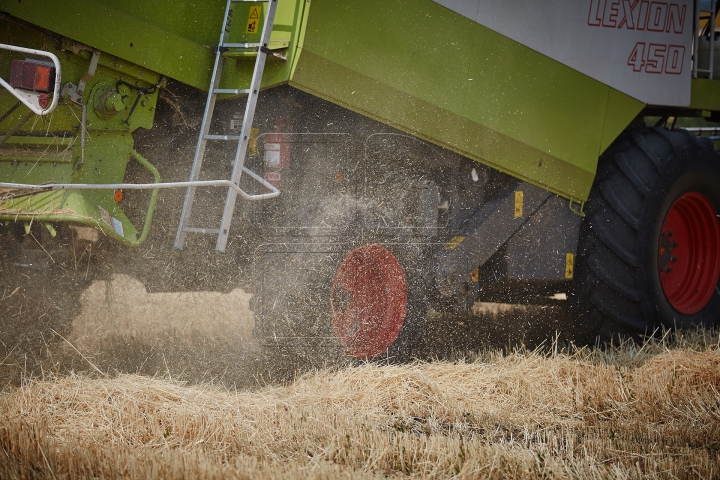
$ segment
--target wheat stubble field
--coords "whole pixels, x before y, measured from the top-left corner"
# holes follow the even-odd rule
[[[67,376],[27,382],[0,394],[0,478],[9,478],[599,478],[720,478],[720,354],[718,332],[684,332],[639,346],[630,343],[606,350],[583,350],[569,353],[549,348],[543,351],[485,352],[470,360],[415,363],[403,366],[368,364],[311,372],[286,385],[239,391],[206,384],[188,385],[173,380],[124,374],[111,377]]]

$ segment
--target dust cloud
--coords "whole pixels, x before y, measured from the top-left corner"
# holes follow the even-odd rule
[[[435,179],[452,178],[465,160],[289,87],[281,87],[258,104],[255,124],[263,133],[275,132],[275,120],[288,114],[293,121],[293,159],[297,196],[286,190],[284,203],[237,204],[229,246],[223,256],[213,252],[214,238],[190,235],[182,252],[172,248],[185,190],[166,190],[160,195],[147,242],[136,248],[126,248],[85,227],[55,225],[58,238],[51,238],[42,225],[34,225],[30,236],[18,224],[0,227],[0,389],[34,378],[73,373],[113,376],[127,373],[164,377],[194,383],[211,381],[240,389],[287,382],[313,368],[352,362],[334,345],[296,349],[264,344],[269,335],[253,337],[254,317],[250,308],[251,290],[269,287],[271,295],[288,294],[288,278],[310,288],[310,277],[304,279],[297,268],[275,284],[267,272],[288,272],[287,249],[321,241],[320,255],[327,257],[326,243],[340,239],[349,245],[350,236],[371,231],[356,226],[370,222],[374,213],[403,231],[417,229],[415,207],[404,210],[402,203],[419,204],[432,185],[415,174],[428,158],[438,162]],[[560,307],[497,305],[482,305],[470,314],[428,314],[415,356],[422,359],[443,359],[482,349],[553,341],[554,333],[570,323]],[[183,101],[182,120],[168,102],[159,102],[154,128],[133,133],[137,150],[159,168],[165,181],[187,181],[205,101],[205,93],[173,83],[172,88]],[[220,221],[224,197],[223,191],[198,189],[196,207],[198,227],[214,227]],[[122,208],[137,226],[143,223],[149,192],[126,192]],[[328,291],[313,296],[298,288],[308,307],[318,307],[305,319],[314,325],[329,321]],[[207,178],[229,178],[231,167],[224,149],[217,147],[208,149]],[[243,105],[227,101],[218,107],[218,132],[231,133],[228,121]],[[302,261],[329,279],[347,250],[336,249],[334,263]],[[277,268],[264,268],[259,254],[270,245],[283,245]],[[131,182],[152,181],[140,164],[130,162],[125,179]],[[362,241],[396,241],[394,230],[383,237],[372,237]],[[248,166],[262,171],[262,157],[248,159]],[[405,190],[397,177],[413,180]],[[348,212],[363,213],[356,220],[348,219]]]
[[[234,289],[228,293],[194,291],[190,292],[149,293],[141,282],[127,275],[115,274],[110,281],[96,280],[81,294],[81,312],[72,322],[71,342],[82,351],[96,351],[115,337],[128,336],[143,339],[173,337],[179,341],[190,342],[201,336],[216,340],[230,339],[252,350],[258,347],[252,340],[252,332],[254,324],[253,314],[249,307],[249,301],[252,295],[239,288]]]
[[[150,286],[134,275],[115,273],[106,277],[94,280],[77,294],[75,308],[42,308],[43,312],[58,312],[59,318],[27,311],[35,323],[25,323],[9,318],[0,332],[0,379],[3,386],[20,384],[24,379],[77,373],[112,377],[124,373],[140,374],[196,383],[216,382],[231,388],[250,389],[269,384],[283,384],[312,369],[358,363],[330,346],[296,349],[269,345],[253,335],[255,320],[249,303],[254,295],[241,287],[226,291],[190,291],[152,292]],[[562,309],[504,304],[477,303],[471,314],[448,315],[430,311],[425,319],[423,335],[413,352],[414,357],[423,360],[451,359],[484,349],[510,347],[521,344],[530,347],[555,340],[554,332],[562,329],[564,315]],[[44,298],[55,305],[63,295],[49,294]],[[19,305],[7,306],[9,312],[20,311]],[[378,363],[395,362],[393,358],[379,358]],[[19,291],[4,303],[21,296]]]

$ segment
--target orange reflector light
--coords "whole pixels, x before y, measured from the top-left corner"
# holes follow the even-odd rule
[[[47,93],[53,91],[55,76],[55,69],[53,66],[33,61],[23,60],[13,60],[11,68],[11,72],[10,83],[13,87]]]
[[[120,190],[116,190],[114,193],[114,199],[117,203],[118,202],[122,201],[123,197],[123,192]]]

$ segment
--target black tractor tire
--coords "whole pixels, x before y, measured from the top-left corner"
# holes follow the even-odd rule
[[[657,127],[627,131],[600,158],[596,179],[586,206],[586,217],[582,224],[572,299],[577,323],[577,337],[589,341],[607,341],[627,336],[638,339],[665,329],[717,326],[720,320],[720,285],[717,280],[720,269],[720,238],[717,215],[720,211],[720,156],[713,150],[711,141],[699,138],[684,130],[668,130]],[[672,239],[673,229],[679,230]]]

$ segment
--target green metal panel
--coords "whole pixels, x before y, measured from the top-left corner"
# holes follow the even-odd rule
[[[128,132],[95,132],[86,145],[82,165],[78,167],[78,159],[81,154],[80,143],[77,138],[29,137],[12,137],[0,152],[0,179],[6,182],[37,184],[49,182],[56,183],[119,183],[123,178],[128,161],[133,157],[152,174],[156,183],[160,181],[159,173],[151,164],[132,149],[133,140]],[[0,219],[16,221],[68,221],[85,224],[101,229],[107,235],[130,246],[139,245],[147,238],[159,190],[152,191],[142,227],[140,231],[125,214],[120,205],[115,201],[111,190],[57,190],[15,197],[3,198],[3,194],[13,193],[0,191]],[[33,146],[43,150],[43,154],[31,153]]]
[[[160,81],[160,75],[152,71],[107,54],[100,54],[97,71],[88,81],[83,98],[88,108],[88,130],[107,129],[131,131],[141,127],[148,129],[152,128],[157,98],[157,89],[152,89],[155,93],[140,94],[140,88],[150,88]],[[73,42],[66,40],[59,43],[49,39],[34,29],[0,18],[0,29],[5,35],[4,41],[28,48],[43,49],[58,56],[62,69],[61,84],[72,83],[77,85],[88,72],[91,54],[88,50],[79,49]],[[81,107],[68,101],[61,100],[56,110],[48,117],[35,119],[24,126],[19,133],[36,133],[40,130],[52,132],[73,132],[79,128]],[[100,118],[96,113],[94,100],[99,97],[102,88],[115,90],[117,88],[124,97],[123,102],[124,111],[108,118]],[[20,54],[0,50],[0,75],[4,78],[9,78],[11,60],[24,57]],[[0,123],[0,132],[6,131],[28,112],[24,106]],[[0,100],[0,111],[5,112],[16,100],[10,95],[5,95]],[[130,111],[139,94],[141,97],[130,116]],[[117,86],[121,78],[125,84]]]
[[[34,116],[0,147],[0,179],[4,182],[41,185],[47,183],[119,183],[123,181],[127,164],[133,157],[159,181],[159,175],[152,165],[133,151],[131,132],[138,128],[152,128],[158,93],[159,74],[103,52],[94,75],[87,80],[83,101],[87,108],[86,143],[83,149],[80,135],[82,107],[66,98],[60,99],[56,110],[46,117]],[[109,236],[129,245],[138,245],[148,234],[157,191],[150,195],[143,228],[136,228],[113,198],[113,192],[108,190],[75,190],[35,193],[16,191],[0,191],[0,218],[15,221],[72,221],[98,227]],[[0,17],[0,29],[11,43],[30,48],[42,48],[57,55],[62,67],[62,83],[78,84],[88,71],[91,53],[68,40],[56,41],[31,28]],[[20,107],[0,122],[0,136],[12,130],[27,113],[27,108]],[[7,78],[11,59],[23,57],[3,50],[0,54],[0,74]],[[0,111],[5,112],[17,101],[10,94],[0,98]],[[114,95],[116,110],[109,112],[98,106]]]
[[[605,122],[603,126],[603,132],[599,152],[600,154],[607,148],[628,125],[631,120],[640,113],[645,106],[644,104],[614,89],[609,88],[605,117]]]
[[[280,0],[272,47],[287,48],[287,62],[270,58],[263,81],[265,86],[281,83],[290,78],[295,86],[443,146],[572,199],[585,200],[593,180],[598,156],[643,107],[640,103],[588,77],[428,0],[413,0],[349,2],[330,0],[311,2],[304,0]],[[115,56],[115,62],[135,64],[201,88],[207,87],[224,0],[198,0],[193,2],[94,0],[0,0],[0,9],[22,19],[100,49]],[[226,65],[223,86],[240,86],[250,78],[254,58],[231,58]],[[254,40],[244,32],[248,5],[240,5],[236,11],[232,41]]]
[[[340,0],[325,0],[312,3],[302,50],[291,80],[292,85],[436,143],[569,198],[585,201],[592,183],[599,154],[642,108],[642,104],[582,74],[428,0],[368,1],[351,3]],[[606,116],[611,119],[605,129]]]
[[[691,103],[690,108],[699,110],[720,111],[720,81],[714,80],[694,78],[691,85]]]
[[[214,50],[219,38],[225,5],[225,0],[163,1],[127,0],[0,0],[0,10],[26,21],[172,78],[202,89],[208,89],[214,57]],[[297,33],[306,4],[305,0],[280,0],[270,48],[285,48],[297,41]],[[288,80],[294,48],[288,48],[289,61],[271,60],[267,63],[264,87],[284,82]],[[251,41],[259,39],[259,35],[249,35],[245,33],[250,4],[236,4],[231,41]],[[223,86],[236,86],[252,73],[252,60],[227,61],[227,73],[224,77]],[[12,39],[5,38],[4,43],[12,43]]]

